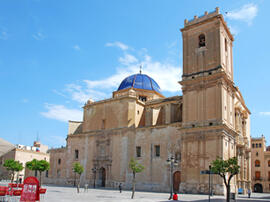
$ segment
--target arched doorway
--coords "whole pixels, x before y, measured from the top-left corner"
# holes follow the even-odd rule
[[[99,174],[99,178],[101,182],[101,186],[104,187],[105,187],[106,183],[106,172],[105,168],[101,167],[103,168],[100,168]]]
[[[174,192],[178,192],[179,190],[179,188],[181,180],[181,172],[180,171],[176,171],[175,173],[174,171],[173,178],[173,188]]]
[[[260,184],[258,183],[254,185],[254,192],[262,193],[263,191],[263,186]]]

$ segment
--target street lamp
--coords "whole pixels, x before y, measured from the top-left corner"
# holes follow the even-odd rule
[[[92,171],[94,175],[94,182],[93,186],[95,189],[95,184],[96,176],[97,168],[95,167],[91,169],[93,170]]]
[[[170,195],[169,199],[170,201],[173,197],[173,169],[175,164],[176,166],[178,162],[177,161],[174,156],[170,156],[172,157],[168,157],[167,162],[169,164],[170,168]]]

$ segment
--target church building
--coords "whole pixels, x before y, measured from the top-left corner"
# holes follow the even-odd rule
[[[69,128],[66,141],[66,147],[50,150],[50,160],[51,168],[45,182],[56,184],[73,184],[74,176],[72,169],[73,162],[79,162],[84,166],[84,171],[81,177],[82,184],[94,185],[101,187],[117,187],[121,182],[125,190],[132,187],[132,171],[128,168],[129,161],[133,158],[146,168],[136,176],[136,189],[152,191],[168,191],[173,183],[173,189],[182,193],[208,193],[208,175],[201,174],[201,170],[207,170],[211,162],[218,157],[226,159],[237,156],[241,168],[240,173],[231,180],[232,190],[243,189],[245,193],[251,185],[250,113],[238,88],[234,83],[232,48],[234,39],[223,17],[217,8],[212,13],[205,12],[203,16],[184,21],[184,26],[181,30],[183,43],[183,74],[180,83],[182,87],[182,96],[164,97],[158,84],[151,76],[140,73],[128,77],[119,83],[119,88],[112,93],[112,98],[93,102],[90,98],[83,108],[83,122],[69,121]],[[214,175],[212,181],[213,194],[224,194],[226,189],[220,176]],[[178,162],[173,164],[171,184],[171,170],[167,160],[173,158]]]

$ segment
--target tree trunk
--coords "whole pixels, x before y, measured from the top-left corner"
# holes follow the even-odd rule
[[[230,185],[229,183],[226,187],[227,191],[226,201],[229,202],[230,202]]]
[[[80,174],[79,176],[79,180],[77,186],[77,193],[79,193],[80,183]]]
[[[135,198],[134,197],[135,191],[135,173],[133,173],[133,177],[132,186],[132,194],[131,199]]]
[[[11,183],[13,183],[14,179],[14,175],[15,175],[13,171],[11,174]]]
[[[76,187],[76,173],[75,171],[75,176],[74,183],[74,187]]]
[[[42,171],[39,171],[40,177],[39,182],[40,188],[42,183],[41,182],[42,178],[41,180]]]

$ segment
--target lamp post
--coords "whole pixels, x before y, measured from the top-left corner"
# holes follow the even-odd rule
[[[97,168],[95,167],[91,169],[93,170],[92,171],[94,175],[94,182],[93,186],[95,189],[95,184],[96,176]]]
[[[172,157],[168,157],[167,162],[169,164],[170,168],[170,195],[169,199],[170,201],[173,197],[173,169],[175,164],[176,166],[178,162],[176,161],[174,156],[170,156]]]
[[[209,202],[210,202],[211,190],[211,165],[209,165],[209,199],[208,197]]]

